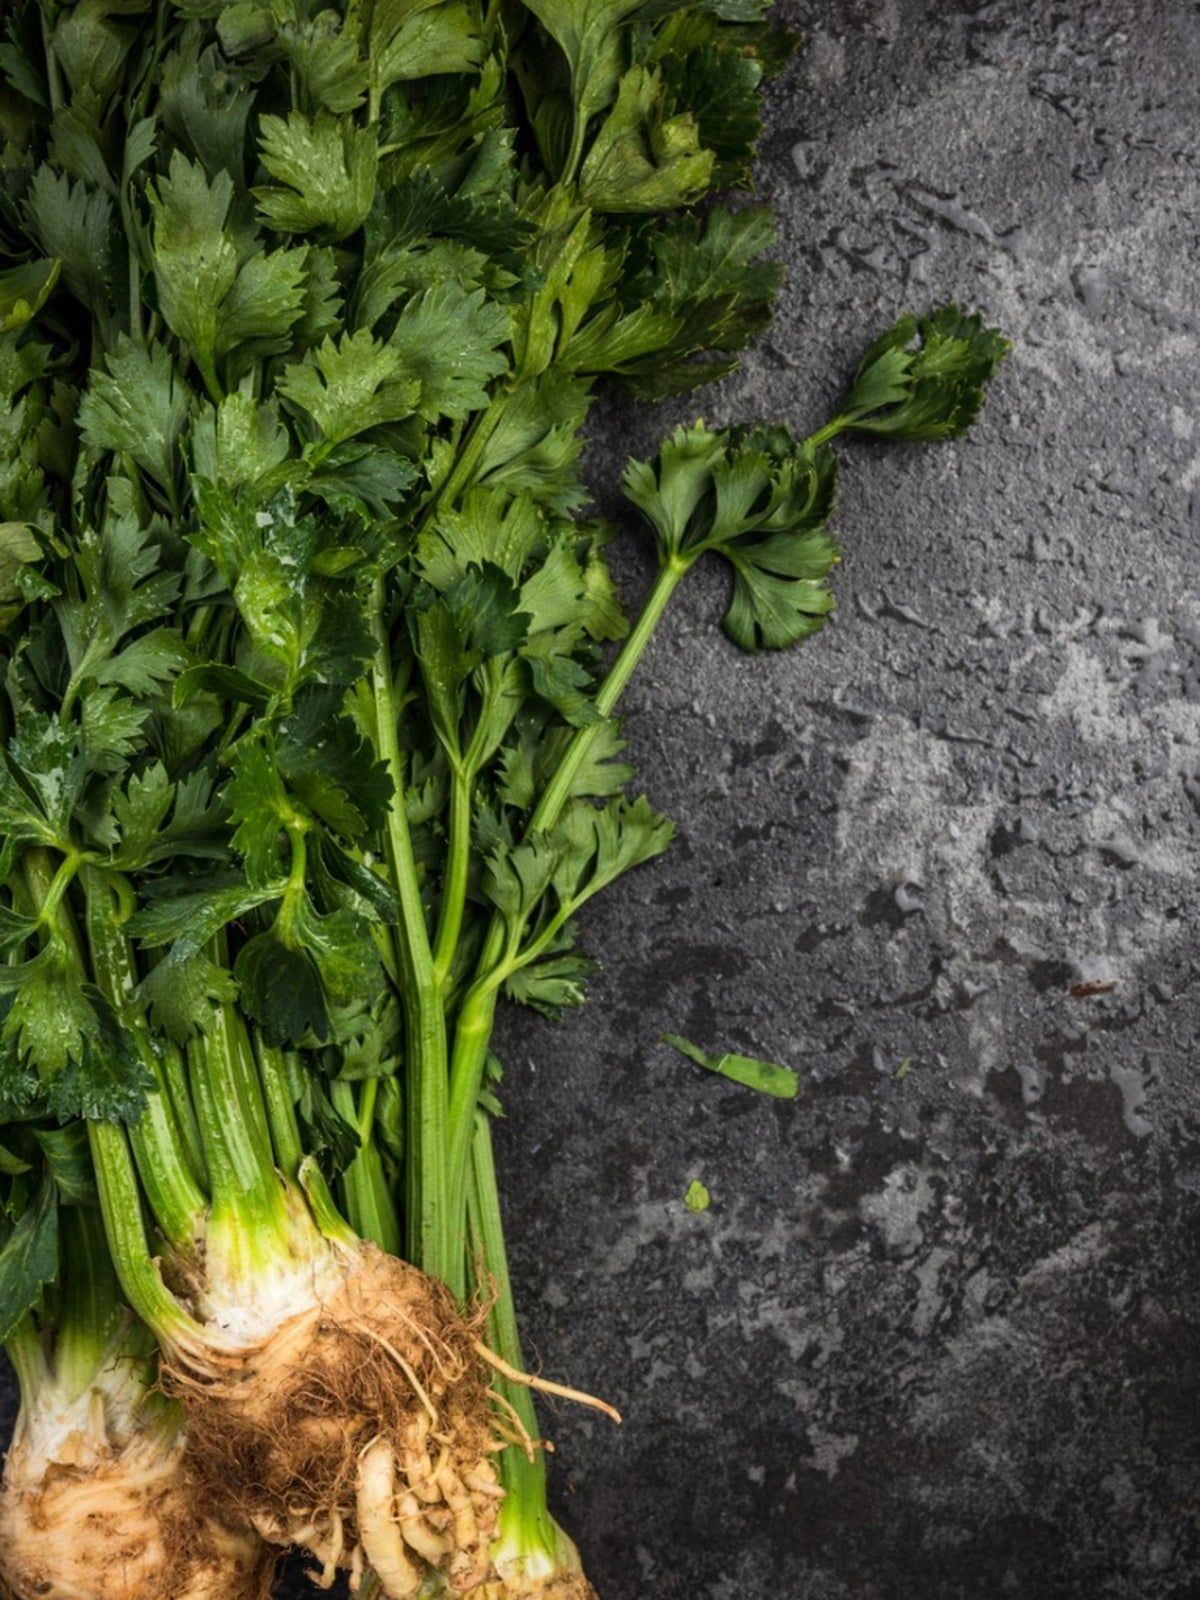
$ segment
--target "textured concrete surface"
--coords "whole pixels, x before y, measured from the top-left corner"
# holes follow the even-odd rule
[[[646,790],[681,824],[677,848],[594,905],[584,943],[603,963],[588,1007],[557,1028],[520,1014],[503,1022],[508,1119],[498,1134],[519,1299],[533,1359],[623,1406],[623,1430],[567,1409],[551,1416],[558,1512],[580,1541],[603,1600],[991,1600],[1162,1600],[1200,1596],[1200,1199],[1197,939],[1192,921],[1200,807],[1200,413],[1196,295],[1200,13],[1184,0],[961,0],[795,0],[780,11],[809,35],[807,54],[772,95],[762,185],[780,213],[789,280],[772,338],[720,392],[634,423],[616,406],[596,426],[592,481],[611,485],[624,455],[700,405],[716,420],[759,414],[815,426],[866,339],[899,311],[953,296],[985,309],[1017,343],[977,436],[958,447],[847,449],[839,521],[846,547],[837,620],[816,642],[785,658],[740,658],[716,632],[725,578],[715,569],[690,579],[629,696],[627,730]],[[774,1103],[700,1073],[654,1041],[664,1029],[789,1061],[804,1078],[796,1103]],[[690,1215],[682,1198],[693,1177],[712,1189],[711,1210]],[[647,570],[632,553],[622,569],[635,589]]]
[[[620,457],[699,405],[719,420],[757,413],[815,426],[867,337],[899,311],[953,296],[988,311],[1017,345],[976,437],[958,447],[848,447],[838,523],[846,545],[835,624],[798,653],[742,658],[715,631],[726,578],[714,569],[682,594],[629,697],[627,730],[649,794],[681,824],[677,849],[594,905],[585,943],[605,963],[588,1009],[558,1028],[509,1018],[504,1032],[509,1120],[499,1137],[524,1321],[544,1366],[615,1398],[629,1418],[621,1434],[569,1412],[555,1418],[560,1512],[582,1543],[603,1600],[1156,1599],[1200,1595],[1200,1253],[1197,939],[1193,919],[1200,822],[1200,398],[1196,388],[1200,12],[1183,4],[823,0],[781,8],[811,43],[771,103],[762,185],[780,213],[789,280],[772,339],[720,393],[628,428],[615,407],[597,440],[594,482],[610,482]],[[700,1074],[654,1041],[664,1029],[789,1061],[804,1077],[798,1102],[778,1105]],[[681,1201],[693,1176],[712,1189],[712,1210],[689,1215]],[[1082,982],[1113,984],[1092,999],[1070,996]]]

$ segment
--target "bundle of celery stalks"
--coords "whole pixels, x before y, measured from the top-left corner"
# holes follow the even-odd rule
[[[969,425],[1005,343],[953,306],[899,322],[869,348],[835,417],[801,441],[780,425],[682,428],[624,476],[629,536],[654,539],[658,576],[631,624],[605,564],[613,527],[587,516],[580,435],[601,382],[645,400],[680,394],[733,370],[736,352],[765,326],[778,281],[769,215],[736,199],[751,170],[762,85],[794,48],[759,0],[231,0],[13,0],[0,46],[0,737],[0,1334],[20,1384],[21,1407],[0,1496],[0,1571],[20,1600],[244,1600],[268,1594],[282,1552],[306,1550],[315,1583],[373,1596],[589,1596],[576,1548],[550,1517],[531,1385],[600,1405],[524,1372],[505,1256],[490,1137],[501,1072],[488,1043],[501,999],[554,1016],[582,1001],[589,960],[575,945],[584,902],[669,844],[672,826],[630,790],[616,706],[678,583],[709,552],[733,568],[726,634],[743,650],[786,648],[817,631],[829,609],[836,435],[941,440]]]

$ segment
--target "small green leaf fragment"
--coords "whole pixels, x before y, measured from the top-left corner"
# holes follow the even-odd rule
[[[894,1080],[898,1083],[902,1082],[906,1079],[913,1067],[913,1058],[910,1056],[905,1056],[901,1061],[893,1074]]]
[[[709,1190],[699,1179],[692,1179],[684,1197],[685,1208],[692,1213],[701,1213],[709,1209],[711,1202],[711,1195]]]
[[[697,1065],[747,1087],[776,1098],[794,1099],[798,1092],[799,1078],[793,1070],[771,1062],[731,1053],[712,1055],[678,1035],[669,1033],[661,1035],[661,1041],[670,1045]]]

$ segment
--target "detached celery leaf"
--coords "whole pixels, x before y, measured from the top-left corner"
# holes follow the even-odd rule
[[[654,530],[661,555],[665,558],[702,542],[707,530],[703,517],[710,512],[714,470],[724,457],[726,439],[699,423],[679,428],[662,444],[654,462],[629,461],[621,484],[625,495],[644,515]]]
[[[299,1083],[296,1104],[304,1150],[320,1159],[323,1171],[335,1176],[350,1166],[361,1148],[362,1141],[356,1128],[339,1114],[332,1104],[320,1079],[312,1071],[303,1073]]]
[[[835,603],[823,580],[839,558],[838,547],[817,531],[798,537],[777,534],[754,545],[736,546],[729,554],[734,570],[734,592],[724,624],[728,637],[743,650],[788,648],[819,630]]]
[[[793,1070],[771,1062],[730,1053],[711,1055],[674,1033],[662,1034],[662,1042],[667,1043],[696,1064],[742,1085],[776,1098],[793,1099],[798,1094],[799,1078]]]

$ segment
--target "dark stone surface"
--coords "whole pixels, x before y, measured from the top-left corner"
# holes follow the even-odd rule
[[[603,962],[587,1008],[560,1027],[509,1015],[501,1030],[509,1117],[497,1134],[518,1292],[531,1359],[622,1404],[623,1430],[567,1409],[546,1419],[558,1445],[555,1496],[604,1600],[1162,1599],[1200,1595],[1200,1253],[1197,941],[1191,916],[1200,836],[1200,641],[1195,544],[1200,488],[1196,259],[1200,13],[1185,1],[823,0],[780,7],[810,38],[804,58],[772,95],[761,184],[779,211],[789,279],[773,336],[720,391],[649,418],[610,406],[596,426],[591,481],[612,485],[622,460],[684,414],[818,423],[866,338],[901,310],[953,296],[986,310],[1017,343],[976,436],[958,447],[848,449],[838,524],[846,542],[838,619],[816,642],[786,657],[745,659],[719,637],[722,573],[690,579],[627,698],[627,730],[646,790],[681,825],[677,848],[594,905],[584,943]],[[789,1061],[804,1077],[799,1101],[778,1104],[703,1075],[654,1041],[664,1029]],[[708,1213],[688,1214],[682,1196],[695,1176],[713,1191]],[[1069,995],[1085,980],[1113,985],[1092,999]],[[633,553],[622,568],[634,588],[647,572]]]
[[[817,641],[783,658],[742,658],[715,631],[726,580],[718,569],[691,579],[629,693],[627,729],[645,788],[681,825],[677,848],[594,904],[584,942],[604,963],[587,1009],[558,1028],[510,1016],[503,1033],[508,1112],[498,1139],[523,1321],[544,1367],[614,1398],[628,1416],[621,1433],[568,1411],[554,1418],[560,1514],[582,1543],[602,1600],[890,1600],[894,1597],[1148,1600],[1200,1595],[1200,1302],[1195,875],[1200,844],[1199,406],[1196,383],[1200,13],[1181,4],[825,0],[781,8],[810,38],[805,56],[772,95],[761,186],[780,213],[789,280],[771,339],[722,390],[635,424],[615,406],[598,429],[592,482],[611,484],[625,450],[650,448],[662,427],[701,408],[719,421],[761,414],[815,426],[867,338],[899,311],[953,297],[986,310],[1017,345],[975,437],[960,446],[847,448],[839,521],[846,547],[837,620]],[[655,1041],[664,1029],[790,1061],[804,1077],[797,1103],[773,1103],[695,1072]],[[712,1210],[689,1215],[681,1200],[693,1176],[711,1187]],[[1096,998],[1071,998],[1072,983],[1111,982]]]

